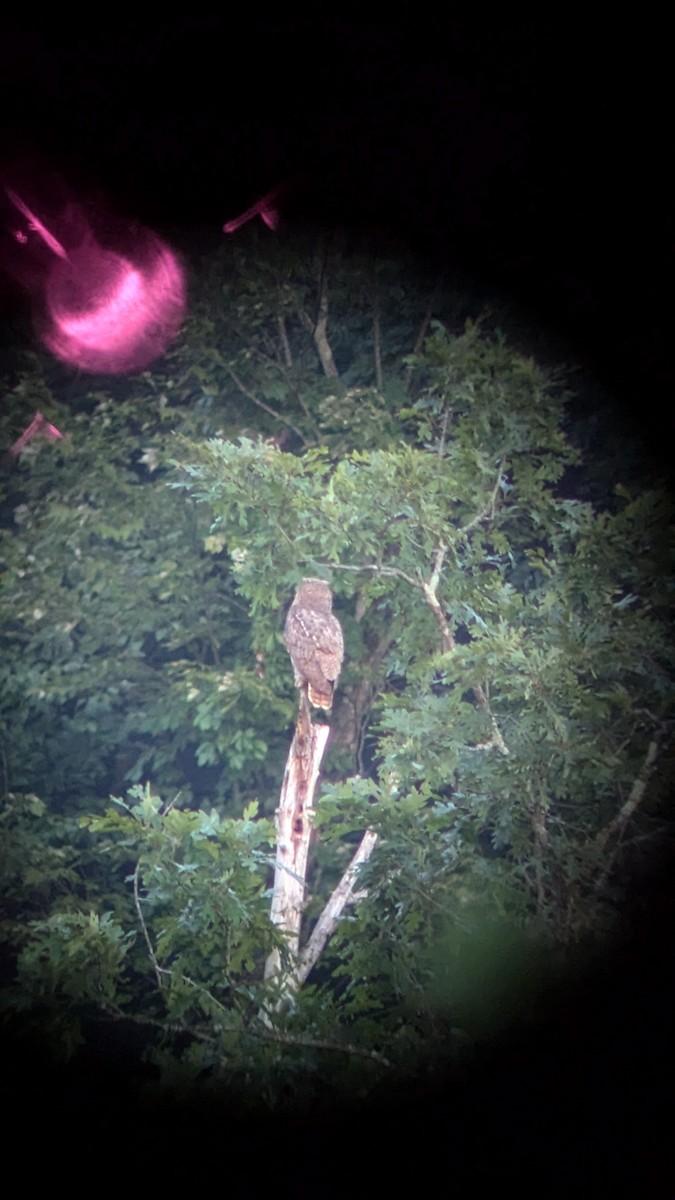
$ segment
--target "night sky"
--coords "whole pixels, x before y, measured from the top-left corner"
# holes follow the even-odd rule
[[[433,18],[381,23],[283,17],[257,20],[209,15],[101,23],[96,30],[50,17],[28,27],[15,20],[0,39],[0,166],[27,159],[60,170],[71,184],[100,190],[119,210],[162,231],[197,226],[217,230],[279,181],[300,180],[293,203],[303,216],[347,225],[391,229],[447,271],[456,268],[490,293],[521,306],[527,320],[559,334],[563,359],[574,354],[591,367],[624,405],[649,421],[660,400],[670,404],[674,376],[668,351],[673,242],[668,208],[668,103],[659,29],[611,28],[598,32],[548,18]]]

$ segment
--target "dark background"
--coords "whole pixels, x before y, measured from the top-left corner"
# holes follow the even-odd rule
[[[121,210],[158,228],[198,225],[218,228],[278,182],[301,177],[296,201],[314,219],[394,229],[436,263],[465,271],[486,288],[522,305],[533,326],[547,326],[599,373],[623,403],[650,424],[659,405],[668,404],[656,427],[673,433],[670,394],[674,378],[668,346],[672,317],[673,241],[669,176],[672,136],[665,28],[615,21],[597,29],[580,21],[496,15],[345,22],[325,17],[246,20],[234,10],[226,14],[102,21],[95,31],[83,21],[49,15],[27,26],[15,20],[0,39],[0,165],[28,156],[61,170],[69,181],[101,189]]]
[[[307,219],[395,231],[433,265],[474,280],[477,288],[517,305],[522,321],[547,330],[565,358],[579,358],[648,439],[660,474],[669,466],[673,433],[671,356],[673,245],[669,172],[672,155],[671,103],[666,28],[608,18],[605,27],[591,28],[580,18],[434,17],[420,5],[407,20],[346,22],[330,17],[245,19],[237,14],[105,20],[95,30],[65,13],[6,25],[0,36],[0,167],[25,159],[61,170],[71,185],[98,189],[123,212],[165,233],[220,226],[281,180],[300,178],[293,202]],[[359,1179],[356,1159],[368,1155],[368,1179],[411,1185],[441,1171],[442,1188],[460,1178],[531,1179],[533,1184],[640,1181],[641,1191],[659,1193],[667,1168],[667,1069],[671,1057],[669,960],[673,919],[666,871],[644,883],[653,897],[626,945],[578,990],[552,1004],[550,1019],[499,1047],[478,1075],[411,1101],[404,1093],[354,1127],[347,1116],[312,1114],[301,1123],[270,1122],[259,1134],[222,1112],[138,1114],[121,1064],[92,1063],[85,1080],[56,1072],[48,1077],[24,1060],[5,1078],[18,1129],[63,1130],[67,1146],[85,1125],[99,1131],[93,1147],[105,1165],[116,1152],[180,1179],[196,1178],[216,1147],[221,1153],[221,1184],[259,1186],[263,1173],[291,1195],[334,1194],[340,1177],[350,1189]],[[16,293],[0,284],[0,305],[11,314]],[[175,1150],[166,1157],[166,1134],[176,1135]],[[207,1136],[208,1149],[195,1151],[196,1135]]]

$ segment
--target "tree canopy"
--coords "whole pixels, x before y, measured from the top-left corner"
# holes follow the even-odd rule
[[[148,1052],[163,1071],[218,1079],[253,1096],[303,1095],[330,1071],[337,1090],[376,1086],[389,1071],[416,1070],[440,1042],[450,1057],[533,1001],[541,965],[617,930],[626,882],[668,834],[662,794],[672,768],[673,652],[667,619],[673,586],[670,499],[665,489],[637,483],[627,451],[622,473],[584,491],[585,449],[562,372],[536,361],[465,297],[391,253],[369,254],[343,236],[269,237],[249,228],[217,253],[192,254],[191,313],[180,341],[151,371],[126,380],[83,377],[24,349],[4,369],[3,426],[8,444],[37,407],[65,434],[59,443],[31,443],[13,473],[0,476],[2,869],[13,977],[4,990],[4,1005],[17,1023],[36,1021],[72,1051],[90,1020],[132,1021],[146,1031]],[[301,991],[271,1027],[259,1017],[271,984],[262,977],[265,956],[284,944],[268,918],[275,812],[295,715],[294,681],[282,639],[286,607],[303,575],[330,579],[347,647],[316,818],[303,936],[307,937],[365,829],[377,833],[376,848],[359,876],[359,892]]]

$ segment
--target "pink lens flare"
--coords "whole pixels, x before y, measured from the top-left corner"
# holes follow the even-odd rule
[[[43,334],[43,341],[55,356],[85,370],[103,373],[120,373],[140,370],[163,354],[169,342],[179,331],[185,312],[185,284],[182,270],[174,254],[154,235],[143,230],[141,241],[132,248],[128,256],[105,250],[92,241],[72,254],[68,270],[54,271],[47,282],[45,297],[49,319]]]
[[[279,211],[274,203],[280,196],[283,190],[283,186],[277,186],[240,216],[226,223],[223,227],[225,234],[234,232],[250,220],[259,215],[266,225],[274,231],[278,228],[280,218]]]
[[[42,207],[32,199],[29,205],[15,189],[5,186],[6,196],[27,221],[27,231],[36,233],[54,257],[47,258],[24,228],[13,232],[14,239],[23,247],[10,267],[33,295],[37,329],[43,343],[56,357],[84,371],[106,374],[140,371],[163,354],[180,329],[186,310],[185,274],[177,255],[152,231],[122,221],[91,204],[86,211],[80,203],[68,200],[59,204],[48,228],[37,211]]]
[[[61,333],[89,348],[94,349],[101,344],[116,348],[122,344],[127,332],[129,320],[134,320],[134,315],[144,300],[142,275],[123,259],[119,259],[118,271],[113,265],[110,274],[110,285],[108,293],[98,307],[93,307],[81,315],[59,314],[58,309],[54,308],[53,315]]]
[[[265,208],[260,211],[260,216],[267,227],[274,231],[278,228],[280,217],[278,209],[274,208],[269,209]]]
[[[11,188],[7,187],[6,192],[10,200],[29,221],[29,228],[38,233],[53,252],[63,259],[68,257],[63,247],[53,235],[49,232],[41,221]],[[24,242],[27,240],[25,235],[21,236],[17,233],[17,239]]]
[[[55,426],[48,422],[40,411],[36,411],[32,421],[12,446],[8,453],[9,457],[16,461],[30,440],[37,436],[42,436],[52,441],[60,439],[63,435]]]

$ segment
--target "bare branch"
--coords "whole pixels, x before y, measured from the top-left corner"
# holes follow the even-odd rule
[[[382,566],[376,563],[355,565],[343,564],[334,564],[333,569],[337,571],[374,571],[381,575],[400,578],[417,590],[421,591],[439,626],[443,653],[454,651],[456,643],[451,628],[437,594],[437,590],[448,547],[439,545],[434,554],[430,577],[427,581],[420,575],[416,578],[397,568]],[[479,707],[488,715],[492,730],[491,738],[480,746],[481,750],[493,746],[504,756],[509,756],[509,750],[502,736],[491,710],[488,698],[481,684],[472,684],[471,690]]]
[[[461,536],[477,525],[486,520],[494,519],[495,514],[497,498],[501,484],[505,461],[503,458],[500,462],[495,483],[488,503],[485,508],[465,525],[461,527],[458,531]]]
[[[325,278],[322,271],[319,287],[319,300],[317,318],[314,324],[305,310],[301,308],[298,311],[299,318],[303,326],[313,338],[324,373],[327,377],[338,378],[339,374],[335,364],[327,333],[328,311],[328,293]]]
[[[595,847],[599,850],[603,850],[611,836],[616,834],[621,837],[628,823],[643,801],[645,796],[649,780],[654,770],[656,763],[669,739],[670,730],[663,724],[655,737],[650,741],[645,758],[639,773],[634,781],[629,795],[616,816],[598,833],[595,839]]]
[[[452,414],[452,409],[448,408],[444,408],[442,426],[438,444],[438,452],[439,458],[443,457],[445,450],[448,423]]]
[[[144,938],[147,946],[150,959],[156,974],[158,985],[161,990],[162,984],[162,974],[169,973],[159,965],[149,934],[142,911],[140,903],[139,886],[140,859],[136,865],[133,877],[134,901],[136,910]]]
[[[363,892],[356,893],[354,889],[357,881],[360,866],[370,858],[377,839],[377,833],[367,829],[350,863],[326,904],[300,957],[300,966],[296,976],[298,985],[304,983],[337,925],[344,908],[350,903],[363,896]]]
[[[376,295],[374,304],[373,321],[373,335],[374,353],[375,375],[376,387],[381,391],[383,384],[382,358],[381,355],[381,339],[380,316],[379,296]]]
[[[153,947],[141,908],[139,891],[140,859],[136,866],[133,878],[135,906],[152,965],[155,971],[159,987],[162,988],[162,975],[171,978],[175,976],[181,980],[184,984],[207,997],[210,1002],[224,1013],[229,1012],[207,988],[182,973],[176,973],[172,968],[165,968],[160,965]]]
[[[429,331],[433,310],[440,287],[442,276],[439,276],[429,300],[413,350],[413,355],[416,356],[420,354]],[[405,377],[405,391],[409,396],[411,387],[414,370],[414,366],[410,365],[406,368]]]
[[[448,548],[440,545],[435,552],[430,577],[427,581],[420,577],[415,585],[421,590],[439,626],[443,651],[447,653],[455,650],[455,640],[443,608],[437,597],[437,591],[443,564]],[[492,729],[492,736],[489,743],[506,756],[509,752],[490,708],[489,701],[481,684],[473,684],[471,689],[478,705],[489,717]]]
[[[293,365],[292,355],[284,319],[283,315],[277,315],[277,321],[279,334],[285,365],[287,369],[291,369]]]
[[[331,563],[330,566],[333,571],[352,571],[356,572],[367,571],[374,571],[384,576],[401,578],[414,588],[420,589],[420,581],[398,568],[383,566],[377,563],[355,564],[337,564]]]
[[[249,1035],[265,1041],[271,1041],[278,1044],[306,1046],[355,1056],[368,1059],[387,1067],[391,1065],[389,1060],[379,1052],[356,1046],[351,1043],[341,1043],[298,1035],[293,1035],[279,1031],[257,1031],[251,1030]]]
[[[287,418],[256,396],[238,376],[229,364],[223,363],[226,370],[237,387],[252,403],[265,411],[270,415],[287,426],[304,442],[305,438],[301,431]]]

